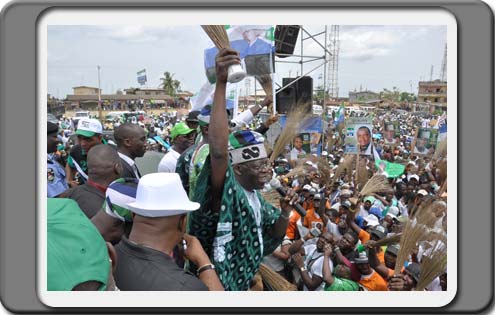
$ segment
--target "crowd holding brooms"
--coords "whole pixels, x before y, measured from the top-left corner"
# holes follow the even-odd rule
[[[397,221],[398,233],[394,233],[374,243],[375,246],[385,246],[397,242],[400,249],[397,254],[397,260],[391,282],[403,272],[404,267],[413,262],[420,262],[420,272],[414,290],[422,290],[426,287],[437,277],[446,272],[446,255],[447,251],[446,230],[444,225],[437,223],[442,220],[441,215],[446,216],[446,209],[438,210],[439,205],[445,199],[447,171],[446,154],[446,141],[442,141],[437,146],[432,162],[435,168],[434,178],[440,186],[436,196],[431,196],[421,203],[415,203],[407,216],[403,216]],[[277,178],[287,185],[293,179],[308,177],[318,177],[320,190],[316,193],[322,193],[324,201],[320,203],[320,208],[325,207],[326,203],[326,194],[332,187],[346,183],[353,191],[348,201],[350,205],[346,210],[354,213],[359,210],[365,197],[390,192],[395,192],[393,180],[377,173],[370,165],[370,157],[360,155],[358,146],[357,154],[344,154],[335,165],[330,164],[326,156],[308,157],[309,164],[305,163],[299,164]],[[311,114],[304,110],[306,104],[297,104],[292,111],[288,113],[284,128],[271,148],[267,148],[267,152],[271,152],[269,160],[272,165],[279,159],[283,159],[287,148],[299,132],[304,129],[304,124]],[[295,290],[296,286],[272,270],[267,266],[262,264],[259,272],[266,285],[272,290]],[[344,124],[339,124],[325,130],[323,148],[328,148],[328,153],[336,153],[332,149],[343,146],[341,136]],[[218,49],[229,47],[229,41],[225,28],[221,25],[204,25],[203,28]],[[273,79],[269,69],[261,69],[256,77],[267,95],[273,95]],[[243,78],[242,71],[229,69],[229,82],[235,82]],[[272,190],[268,189],[263,194],[268,201],[275,205],[279,196]],[[275,115],[273,107],[269,107],[268,112]],[[417,255],[421,249],[421,258]]]

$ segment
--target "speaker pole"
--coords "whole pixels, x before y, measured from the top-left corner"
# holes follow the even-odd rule
[[[327,49],[325,49],[324,58],[325,63],[324,68],[324,73],[323,94],[323,102],[322,106],[323,110],[323,114],[322,121],[324,116],[325,117],[326,117],[328,121],[327,120],[326,129],[322,130],[321,148],[323,152],[325,150],[324,145],[325,141],[327,137],[327,132],[326,132],[329,126],[330,126],[328,117],[326,99],[327,101],[327,95],[326,91],[327,85],[327,57],[328,53]],[[325,25],[325,42],[324,47],[327,48],[327,25]],[[325,125],[322,122],[322,127]]]

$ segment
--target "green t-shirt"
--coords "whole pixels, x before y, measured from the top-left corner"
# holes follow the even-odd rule
[[[334,281],[332,285],[330,286],[329,287],[326,283],[324,290],[327,291],[359,291],[359,286],[357,282],[348,279],[342,278],[334,277]]]

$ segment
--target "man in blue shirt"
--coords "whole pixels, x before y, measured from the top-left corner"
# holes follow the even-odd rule
[[[56,197],[69,188],[68,187],[65,177],[65,172],[63,168],[54,158],[54,154],[57,150],[58,137],[58,125],[51,122],[47,122],[47,197]]]

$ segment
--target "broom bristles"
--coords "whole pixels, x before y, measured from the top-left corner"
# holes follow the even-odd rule
[[[447,264],[447,253],[446,238],[442,235],[438,233],[439,237],[433,241],[433,245],[431,251],[428,256],[423,256],[421,261],[420,270],[420,277],[415,290],[421,291],[425,289],[435,278],[441,275],[445,271]]]
[[[408,257],[418,245],[418,241],[427,240],[430,235],[431,235],[432,231],[431,227],[433,227],[436,219],[431,213],[431,204],[429,201],[426,206],[420,207],[417,212],[415,217],[407,222],[402,234],[400,241],[400,249],[397,256],[396,265],[394,271],[395,274],[400,274],[401,269]]]
[[[382,192],[386,191],[390,189],[390,186],[386,176],[376,174],[369,179],[360,192],[361,197],[362,196],[366,196],[375,193]]]
[[[445,158],[447,155],[447,139],[445,139],[438,143],[437,147],[433,156],[433,159],[437,160],[441,158]]]
[[[321,182],[321,183],[327,187],[331,187],[331,179],[330,177],[331,173],[331,169],[328,163],[325,158],[319,157],[317,161],[318,172],[320,176]]]
[[[284,178],[297,177],[301,175],[305,175],[306,174],[306,170],[305,170],[304,166],[300,165],[301,166],[297,166],[289,171],[289,173],[288,173],[281,178]]]
[[[336,170],[335,169],[335,174],[332,180],[332,184],[336,181],[340,180],[340,178],[345,171],[351,170],[352,172],[352,165],[354,158],[354,156],[350,155],[348,155],[344,157],[343,161],[340,162]]]
[[[230,42],[227,34],[225,29],[223,25],[200,25],[218,49],[229,48],[230,46]]]
[[[262,87],[264,91],[267,96],[272,96],[273,94],[273,82],[270,74],[265,74],[257,76],[256,77],[256,78]],[[272,114],[275,114],[273,110],[273,103],[267,107],[268,112]]]
[[[356,168],[358,171],[357,177],[357,181],[356,186],[365,188],[364,187],[368,181],[369,180],[368,171],[366,168],[366,160],[362,159],[359,160],[359,164]]]
[[[375,242],[376,246],[380,246],[387,245],[400,242],[401,236],[402,238],[402,234],[403,233],[397,234],[387,237]]]
[[[297,286],[289,282],[284,278],[264,264],[262,262],[260,265],[259,272],[264,282],[265,282],[275,291],[297,291]]]
[[[299,103],[295,105],[295,109],[288,114],[284,129],[283,129],[274,146],[272,154],[270,157],[270,162],[273,162],[285,149],[286,145],[290,143],[294,138],[297,134],[300,128],[301,124],[306,121],[310,113],[307,112],[304,106],[301,106]]]

